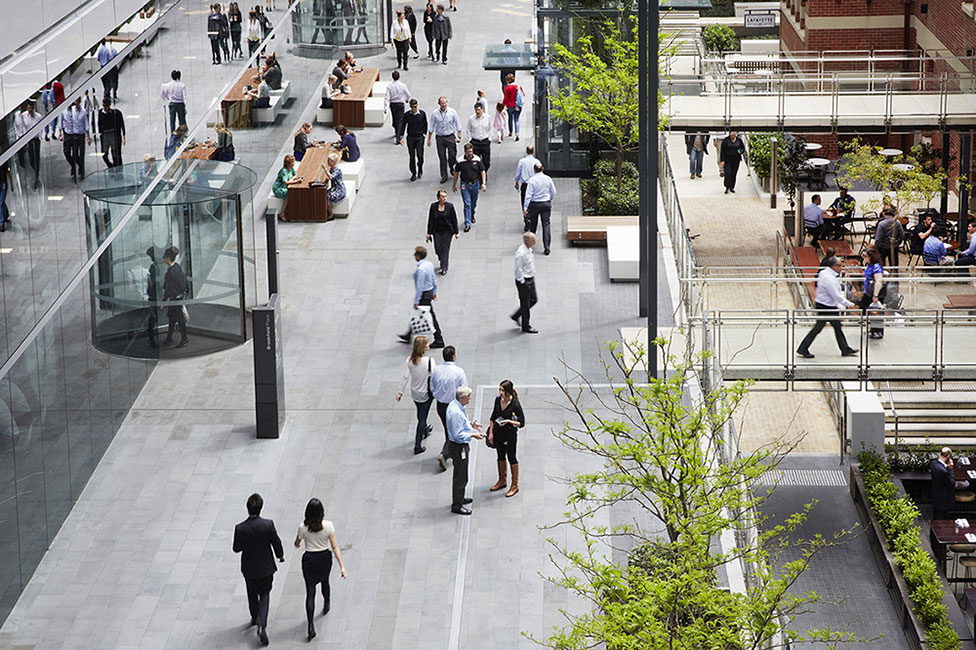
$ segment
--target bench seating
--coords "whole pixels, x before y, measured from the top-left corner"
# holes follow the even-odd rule
[[[380,96],[366,98],[365,103],[365,126],[381,126],[385,123],[384,102],[384,98]]]
[[[371,95],[373,97],[385,98],[384,97],[387,89],[391,82],[387,81],[377,81],[373,83]]]
[[[358,161],[352,162],[344,161],[340,161],[338,166],[342,171],[344,179],[354,181],[357,187],[362,187],[365,171],[364,159],[361,156]]]
[[[333,108],[323,108],[319,107],[316,112],[316,116],[315,120],[317,124],[333,125]]]
[[[356,181],[343,178],[346,189],[346,198],[333,206],[333,215],[336,217],[347,217],[350,213],[355,202],[358,189],[358,185]],[[272,191],[268,193],[266,213],[277,215],[284,205],[284,200],[275,196]]]
[[[286,80],[282,82],[282,87],[277,90],[270,90],[272,96],[279,96],[283,104],[289,100],[291,96],[290,81]]]
[[[573,243],[588,242],[595,242],[604,243],[607,239],[607,226],[625,226],[638,225],[638,216],[569,216],[567,220],[567,240]]]
[[[252,107],[251,111],[252,123],[267,124],[274,123],[281,111],[283,102],[281,95],[270,95],[270,103],[268,108],[256,108]]]
[[[639,262],[640,254],[639,225],[611,225],[606,227],[606,236],[610,281],[638,281],[640,276]]]

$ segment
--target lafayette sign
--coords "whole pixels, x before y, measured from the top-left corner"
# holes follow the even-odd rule
[[[776,12],[767,10],[747,10],[744,14],[744,27],[749,28],[774,28],[776,25]]]

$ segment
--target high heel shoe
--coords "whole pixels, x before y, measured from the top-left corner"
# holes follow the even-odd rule
[[[316,632],[313,624],[310,623],[308,626],[307,635],[308,641],[309,641],[313,640],[316,636]]]

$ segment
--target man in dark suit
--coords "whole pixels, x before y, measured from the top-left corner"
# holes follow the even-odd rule
[[[255,493],[250,496],[247,501],[248,518],[235,526],[233,549],[235,553],[241,552],[241,570],[245,579],[252,625],[257,625],[258,636],[263,646],[269,643],[266,631],[270,593],[272,587],[273,575],[276,570],[275,557],[284,562],[283,547],[272,520],[259,517],[264,503],[262,497]]]
[[[955,502],[955,481],[950,448],[944,446],[938,458],[932,460],[930,466],[932,483],[931,490],[931,496],[934,512],[933,519],[950,519],[950,512]]]

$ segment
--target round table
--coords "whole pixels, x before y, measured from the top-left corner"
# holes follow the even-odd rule
[[[803,144],[804,149],[809,152],[816,151],[822,149],[823,145],[819,143],[812,142],[808,142]]]
[[[811,166],[824,167],[830,165],[830,160],[825,158],[814,157],[807,160],[807,161]]]
[[[902,150],[895,148],[886,148],[880,150],[879,153],[884,156],[889,157],[893,157],[898,156],[903,154]]]

